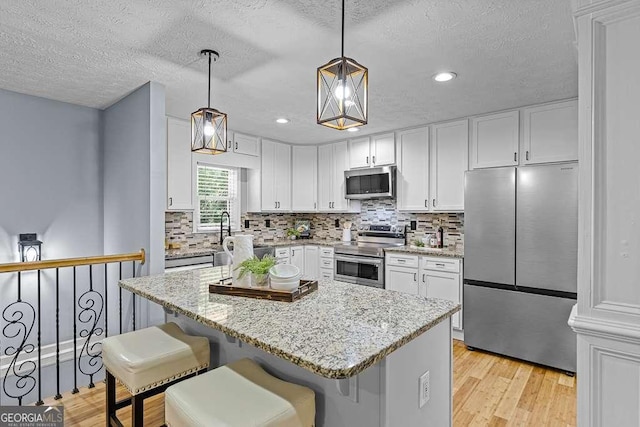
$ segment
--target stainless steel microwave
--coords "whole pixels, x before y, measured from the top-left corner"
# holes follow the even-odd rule
[[[394,198],[396,190],[396,166],[382,167],[354,170],[345,171],[345,199],[365,199],[388,198]]]

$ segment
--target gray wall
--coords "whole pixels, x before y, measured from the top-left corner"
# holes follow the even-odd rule
[[[103,111],[102,120],[104,182],[104,253],[117,253],[130,252],[134,248],[146,248],[148,261],[143,270],[144,275],[161,273],[164,268],[164,219],[166,175],[166,128],[164,104],[164,87],[150,81],[117,103]],[[160,308],[138,298],[138,325],[163,322],[163,314]],[[115,291],[109,294],[110,305],[115,299]]]

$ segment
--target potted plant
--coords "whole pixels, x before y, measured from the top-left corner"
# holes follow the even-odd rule
[[[243,278],[245,274],[251,274],[251,283],[252,287],[266,287],[268,283],[269,270],[276,264],[276,258],[270,255],[264,255],[262,259],[260,259],[255,256],[245,260],[236,267],[239,272],[239,278]]]
[[[289,228],[286,232],[287,237],[288,237],[292,240],[294,240],[299,237],[301,233],[297,229],[293,228]]]

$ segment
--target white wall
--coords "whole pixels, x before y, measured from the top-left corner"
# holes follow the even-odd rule
[[[147,249],[147,262],[143,269],[143,274],[158,274],[164,271],[164,216],[166,185],[166,135],[164,86],[153,82],[149,82],[103,112],[102,121],[104,180],[104,253],[122,253],[143,248]],[[138,298],[139,309],[137,316],[139,326],[163,321],[163,313],[159,307]],[[111,292],[110,299],[115,298],[115,292]]]

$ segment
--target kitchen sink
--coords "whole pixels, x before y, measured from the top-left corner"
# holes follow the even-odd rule
[[[231,264],[231,260],[228,254],[223,251],[214,253],[214,257],[213,264],[214,266],[229,265]],[[275,255],[275,250],[273,247],[265,246],[254,246],[254,255],[261,259],[265,255]]]

